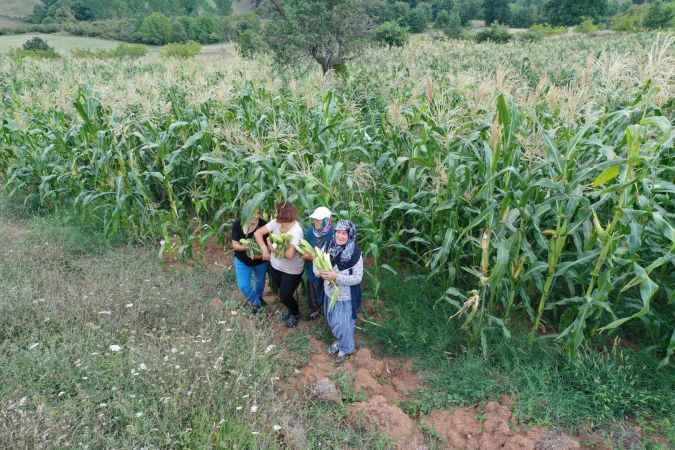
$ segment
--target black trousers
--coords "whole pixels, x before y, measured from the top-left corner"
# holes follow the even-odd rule
[[[294,294],[302,279],[302,274],[295,275],[282,272],[270,266],[269,274],[271,283],[277,287],[279,296],[282,302],[288,309],[291,314],[298,316],[299,314],[299,306]]]

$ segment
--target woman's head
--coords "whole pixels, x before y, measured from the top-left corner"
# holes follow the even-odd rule
[[[313,226],[316,231],[326,231],[332,223],[332,213],[327,207],[321,206],[314,210],[312,214],[309,216],[312,220]]]
[[[335,229],[335,241],[337,245],[342,246],[346,245],[350,240],[354,240],[356,236],[356,228],[354,224],[350,221],[345,220],[341,220],[336,224]]]
[[[297,217],[297,210],[293,204],[289,202],[283,202],[276,205],[276,218],[277,222],[282,223],[290,223],[296,221]]]

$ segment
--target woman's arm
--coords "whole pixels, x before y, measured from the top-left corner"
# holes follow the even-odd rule
[[[359,284],[362,282],[363,274],[363,257],[361,257],[355,265],[351,269],[352,274],[337,273],[336,280],[337,285],[349,286],[354,286]]]
[[[264,236],[270,233],[270,231],[267,226],[264,226],[255,231],[254,237],[260,248],[262,252],[262,256],[264,260],[269,260],[270,256],[270,252],[265,241]]]
[[[234,251],[244,251],[248,250],[248,248],[240,243],[240,242],[236,240],[232,240],[232,247]]]

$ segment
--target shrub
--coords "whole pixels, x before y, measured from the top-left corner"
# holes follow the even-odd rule
[[[49,51],[54,49],[48,45],[48,43],[39,37],[35,37],[23,43],[22,49],[26,51]]]
[[[141,26],[138,31],[139,35],[144,42],[155,45],[163,45],[171,42],[174,35],[174,28],[170,19],[159,12],[155,12],[145,18]]]
[[[145,45],[139,44],[119,44],[116,48],[112,50],[115,57],[120,58],[139,58],[147,55],[148,49]]]
[[[455,10],[450,12],[442,11],[438,14],[435,25],[441,31],[449,38],[458,38],[462,37],[463,29],[459,13]]]
[[[575,31],[586,34],[588,33],[592,33],[597,31],[600,30],[600,26],[594,23],[592,19],[590,18],[585,18],[575,29]]]
[[[185,58],[189,58],[193,57],[197,55],[201,52],[202,46],[198,43],[193,41],[189,41],[184,43],[172,43],[165,46],[161,49],[161,55],[165,57]]]
[[[380,44],[384,44],[390,47],[404,47],[408,40],[408,33],[406,29],[395,22],[388,21],[383,23],[375,29],[374,36],[374,40]]]
[[[541,34],[545,36],[550,36],[554,35],[563,34],[567,32],[567,28],[564,26],[553,26],[547,23],[542,24],[535,24],[530,27],[530,31]]]
[[[148,50],[146,46],[139,44],[121,44],[112,49],[103,49],[94,51],[86,49],[75,49],[70,53],[77,58],[95,58],[100,59],[123,58],[139,58],[147,55]]]
[[[16,49],[10,53],[12,57],[19,58],[29,57],[38,58],[46,58],[51,59],[58,58],[61,56],[40,37],[35,37],[23,43],[22,49]]]
[[[476,42],[484,42],[488,41],[498,43],[506,43],[510,41],[513,37],[506,27],[498,24],[493,24],[488,28],[481,31],[476,34],[475,37]]]
[[[518,35],[517,36],[517,40],[523,42],[538,42],[542,40],[545,36],[543,33],[536,31],[530,30],[526,32]]]
[[[236,41],[239,52],[244,58],[251,58],[256,54],[264,52],[267,47],[264,40],[260,34],[252,29],[248,29],[243,31],[236,36]]]
[[[421,5],[411,10],[403,19],[403,22],[408,28],[411,32],[416,33],[421,33],[426,29],[427,25],[430,20],[430,11]]]
[[[15,49],[9,52],[10,57],[21,59],[24,58],[51,59],[56,59],[62,57],[54,49],[46,50],[33,50]]]

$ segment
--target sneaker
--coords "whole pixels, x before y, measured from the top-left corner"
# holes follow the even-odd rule
[[[294,315],[291,314],[289,318],[288,318],[286,322],[286,326],[289,328],[293,328],[297,327],[299,319],[298,320],[298,316]]]
[[[328,352],[331,356],[332,355],[338,354],[339,350],[339,345],[338,341],[334,341],[328,348]]]
[[[339,365],[345,362],[351,355],[352,354],[347,354],[341,351],[339,351],[337,355],[335,363],[338,365]]]
[[[280,321],[283,322],[287,322],[291,316],[291,315],[290,311],[287,311],[286,313],[282,315]]]
[[[318,310],[314,311],[313,311],[309,314],[309,318],[310,320],[314,320],[320,317],[320,311]]]

